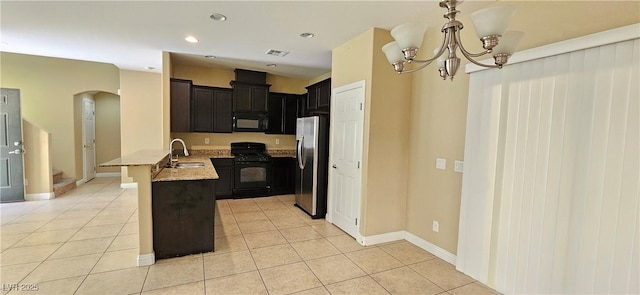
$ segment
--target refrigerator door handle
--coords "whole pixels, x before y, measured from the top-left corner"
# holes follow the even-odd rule
[[[299,141],[298,139],[297,151],[298,165],[300,169],[304,169],[303,158],[302,152],[303,150],[303,145],[304,137],[303,135]]]

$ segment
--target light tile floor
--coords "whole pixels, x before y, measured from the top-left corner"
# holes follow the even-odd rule
[[[496,294],[493,290],[456,271],[452,265],[405,241],[362,247],[355,240],[324,220],[313,220],[293,205],[294,197],[290,195],[238,200],[218,200],[215,221],[215,252],[157,261],[153,266],[136,267],[137,245],[137,202],[135,189],[120,189],[119,178],[97,178],[62,196],[51,200],[0,204],[1,227],[0,280],[4,294],[292,294]]]

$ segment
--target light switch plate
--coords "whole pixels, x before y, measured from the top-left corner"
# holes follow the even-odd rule
[[[439,232],[439,222],[435,220],[433,221],[432,230],[435,232]]]
[[[436,169],[446,170],[446,159],[441,158],[437,158],[436,161]]]
[[[454,163],[454,171],[462,173],[464,168],[464,163],[465,162],[456,160]]]

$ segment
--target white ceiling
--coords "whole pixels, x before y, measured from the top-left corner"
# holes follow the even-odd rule
[[[310,79],[329,72],[331,67],[331,50],[373,27],[388,29],[408,21],[421,21],[429,23],[432,30],[439,30],[445,20],[441,17],[445,10],[437,6],[439,1],[68,1],[0,1],[0,51],[111,63],[122,69],[145,71],[152,66],[154,72],[160,72],[162,65],[162,51],[174,52],[174,62],[224,68],[242,68],[262,71],[284,76]],[[488,5],[492,1],[468,1],[457,7],[464,15]],[[290,51],[284,58],[264,55],[270,49]],[[224,23],[210,20],[211,13],[221,13],[229,18]],[[196,36],[201,42],[192,45],[183,39],[188,35]],[[317,37],[310,39],[299,37],[302,32],[313,32]],[[203,55],[215,55],[217,59],[205,59]],[[265,66],[272,63],[277,64],[274,69]]]

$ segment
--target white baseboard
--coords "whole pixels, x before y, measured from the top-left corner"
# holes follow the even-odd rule
[[[366,236],[362,237],[362,243],[364,246],[368,246],[378,244],[384,243],[401,240],[404,239],[405,235],[405,231],[396,231],[398,232],[393,232],[377,235],[370,236]]]
[[[47,200],[55,198],[55,194],[53,193],[38,193],[36,194],[26,194],[25,196],[25,200],[28,201]]]
[[[446,261],[455,266],[456,264],[456,255],[453,254],[433,244],[414,235],[410,233],[405,231],[405,239],[415,245],[429,252],[445,261]]]
[[[457,257],[453,254],[413,234],[406,231],[398,231],[378,235],[357,237],[355,238],[361,245],[367,246],[390,242],[401,240],[405,240],[449,263],[455,266]]]
[[[137,266],[146,266],[155,264],[155,254],[153,253],[149,253],[151,254],[139,254],[137,257]]]
[[[124,189],[137,189],[137,183],[133,182],[129,183],[121,183],[120,187]]]
[[[103,172],[99,173],[96,173],[95,177],[98,178],[115,177],[121,177],[121,173],[119,172]]]
[[[82,185],[83,184],[87,182],[83,179],[78,180],[76,181],[76,185],[77,187]]]

